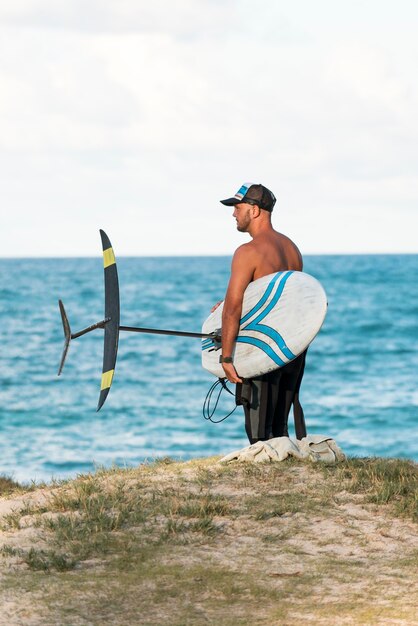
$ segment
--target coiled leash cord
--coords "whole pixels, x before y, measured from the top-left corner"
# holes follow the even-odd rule
[[[232,411],[225,416],[218,420],[214,420],[213,416],[216,410],[223,390],[225,390],[231,395],[235,396],[235,394],[227,387],[225,379],[219,378],[210,388],[205,398],[202,411],[204,419],[210,421],[215,424],[221,423],[234,413],[237,407],[237,404]],[[212,401],[212,397],[215,392],[215,389],[220,386],[216,400],[212,411],[210,406]]]

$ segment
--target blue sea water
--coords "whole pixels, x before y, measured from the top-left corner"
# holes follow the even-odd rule
[[[121,333],[117,367],[113,385],[104,408],[96,414],[101,375],[103,330],[97,330],[72,342],[62,377],[56,377],[63,344],[62,326],[57,303],[61,297],[66,306],[73,332],[103,318],[103,261],[96,259],[0,259],[0,473],[25,481],[68,477],[113,464],[129,466],[164,455],[182,459],[225,453],[247,444],[241,407],[222,424],[212,424],[202,418],[202,404],[214,378],[201,368],[200,339],[126,333]],[[398,457],[418,460],[417,420],[418,416],[418,314],[417,255],[306,256],[304,269],[322,282],[328,294],[329,310],[323,328],[309,349],[301,396],[309,433],[331,435],[348,455]],[[161,258],[120,258],[118,262],[121,296],[121,324],[199,332],[212,304],[223,297],[229,274],[230,259],[225,257]],[[233,397],[225,395],[217,413],[218,418],[233,408]]]

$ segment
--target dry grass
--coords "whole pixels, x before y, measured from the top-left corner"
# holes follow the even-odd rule
[[[10,477],[4,475],[0,475],[0,496],[7,495],[11,493],[16,492],[19,488],[20,490],[20,485]]]
[[[42,498],[34,491],[13,501],[13,490],[20,487],[11,485],[1,521],[1,575],[3,608],[0,624],[142,625],[253,624],[414,624],[418,584],[416,574],[418,539],[414,523],[417,519],[417,465],[406,461],[374,459],[352,459],[335,466],[308,465],[291,461],[282,463],[221,465],[214,459],[177,463],[166,460],[129,470],[111,469],[42,490]]]

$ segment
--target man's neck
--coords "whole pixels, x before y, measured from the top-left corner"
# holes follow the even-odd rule
[[[255,220],[251,223],[248,231],[251,237],[254,239],[258,236],[274,232],[270,219],[264,220]]]

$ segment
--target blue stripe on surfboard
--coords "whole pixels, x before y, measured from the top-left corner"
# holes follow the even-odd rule
[[[280,277],[281,280],[275,293],[268,306],[242,330],[259,332],[268,336],[273,340],[284,355],[290,360],[294,359],[296,355],[288,348],[285,341],[278,331],[266,325],[258,323],[267,316],[276,305],[282,294],[286,283],[292,274],[292,270],[287,272],[278,272],[272,279],[268,285],[266,290],[261,298],[258,302],[240,321],[240,326],[244,323],[260,310],[267,300]],[[247,343],[258,347],[267,353],[263,346],[268,346],[262,340],[240,335],[237,336],[236,342]],[[210,339],[202,342],[202,350],[207,349],[214,345],[214,341]],[[284,365],[285,363],[276,355],[278,361],[269,355],[276,363]],[[270,349],[271,353],[275,355],[274,351]]]
[[[280,350],[289,360],[293,360],[296,356],[287,346],[285,341],[279,332],[268,326],[263,324],[258,324],[250,329],[253,331],[262,334],[266,335],[272,339]],[[245,330],[249,329],[247,326]],[[240,336],[236,339],[239,340]]]
[[[279,367],[283,366],[287,363],[281,359],[274,351],[270,346],[263,341],[252,337],[242,336],[238,336],[236,340],[238,342],[253,345],[261,350],[275,362]]]
[[[296,355],[288,348],[285,341],[279,332],[269,326],[260,323],[271,311],[277,304],[282,294],[287,281],[293,272],[290,271],[285,273],[275,293],[268,306],[254,319],[244,328],[242,330],[259,332],[268,336],[273,340],[284,355],[290,360],[294,359]]]
[[[268,306],[260,313],[258,317],[253,320],[244,328],[241,330],[247,330],[249,329],[254,330],[256,325],[263,319],[268,315],[275,306],[280,298],[283,292],[286,283],[288,279],[289,279],[293,272],[290,271],[285,273],[275,293]]]
[[[253,331],[259,332],[268,336],[273,340],[284,355],[290,360],[294,359],[296,357],[292,352],[287,346],[282,336],[276,331],[270,327],[263,325],[259,324]],[[207,350],[214,346],[214,342],[211,340],[202,343],[202,351]],[[248,337],[245,336],[239,335],[236,341],[240,341],[249,343],[251,342],[247,341]],[[246,337],[246,339],[242,338]]]
[[[257,303],[240,321],[240,325],[244,324],[247,321],[264,305],[272,291],[277,281],[285,272],[278,272],[271,280],[266,289],[266,290],[261,298]]]

